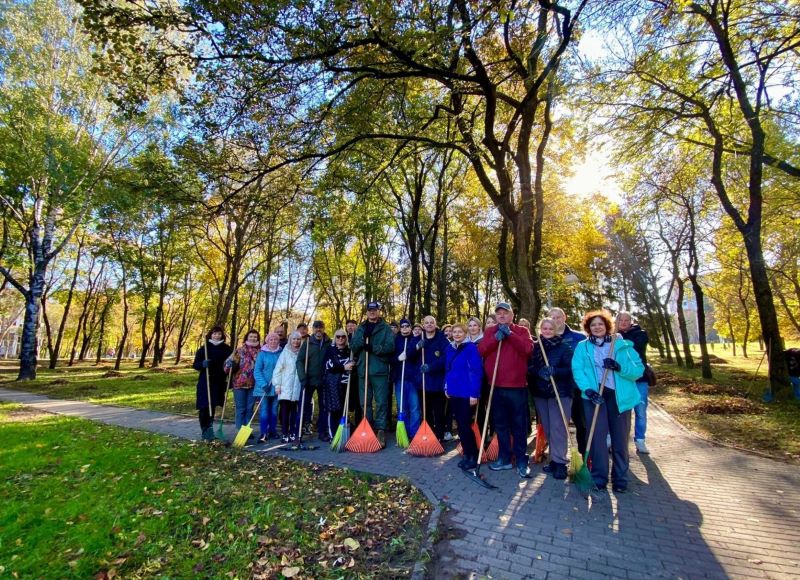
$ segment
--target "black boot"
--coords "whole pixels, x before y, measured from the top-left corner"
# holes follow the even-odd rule
[[[565,464],[557,463],[553,463],[554,467],[552,473],[553,478],[558,480],[562,480],[566,479],[568,474],[567,471],[567,467]]]
[[[464,470],[472,470],[476,468],[478,464],[477,463],[477,456],[472,455],[470,456],[465,456],[464,463],[460,467]]]

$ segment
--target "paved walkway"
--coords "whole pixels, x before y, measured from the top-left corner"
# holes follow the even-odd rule
[[[444,506],[436,552],[427,572],[431,578],[486,576],[497,578],[800,578],[800,468],[711,444],[685,431],[660,409],[651,405],[648,439],[651,456],[632,456],[632,481],[627,494],[596,493],[587,501],[570,486],[546,477],[536,465],[533,479],[521,481],[514,471],[498,473],[483,470],[499,490],[487,491],[466,479],[455,465],[458,456],[452,447],[444,457],[429,459],[410,457],[392,446],[377,454],[330,453],[326,445],[315,451],[289,452],[267,445],[251,447],[255,452],[288,454],[299,459],[389,475],[404,475]],[[196,419],[162,413],[55,399],[0,388],[0,400],[15,401],[46,411],[187,438],[199,437]],[[232,437],[234,427],[225,426]]]

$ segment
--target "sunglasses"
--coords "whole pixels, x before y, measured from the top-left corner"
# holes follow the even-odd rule
[[[346,338],[346,335],[336,335],[335,338],[337,339],[341,339]]]

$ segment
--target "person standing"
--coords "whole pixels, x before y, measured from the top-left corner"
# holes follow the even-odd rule
[[[395,359],[392,366],[392,374],[395,391],[395,398],[398,402],[398,413],[401,407],[405,416],[408,438],[412,440],[421,423],[421,411],[419,394],[417,390],[419,386],[419,362],[420,354],[416,347],[418,339],[412,335],[410,320],[403,318],[400,322],[400,334],[395,337]],[[401,406],[401,389],[403,393]]]
[[[224,365],[232,351],[232,347],[225,343],[225,333],[221,326],[215,326],[206,335],[206,345],[198,349],[194,359],[193,368],[200,372],[196,387],[196,408],[198,412],[202,439],[209,441],[214,439],[213,422],[216,408],[223,404],[227,385],[226,376]],[[209,389],[211,394],[211,409],[209,409],[208,393]],[[207,384],[207,378],[210,379],[210,388]]]
[[[640,403],[634,407],[634,441],[637,452],[641,454],[649,454],[649,450],[646,445],[645,440],[647,425],[647,415],[649,384],[644,374],[635,381],[640,397]],[[647,365],[646,351],[649,340],[646,331],[633,321],[631,314],[625,311],[620,311],[616,318],[616,328],[623,338],[633,343],[633,347],[640,357],[643,365]]]
[[[472,317],[468,319],[467,326],[468,337],[466,338],[471,342],[477,345],[483,337],[483,333],[481,324],[480,320],[476,317]]]
[[[272,380],[279,403],[279,411],[282,430],[282,441],[287,444],[296,440],[297,431],[292,428],[291,421],[296,409],[301,390],[301,383],[297,373],[296,363],[302,340],[300,333],[295,331],[289,336],[287,347],[283,349],[276,364]]]
[[[486,329],[483,339],[478,346],[479,351],[484,360],[484,367],[487,375],[491,381],[499,351],[499,361],[491,410],[499,443],[499,458],[488,466],[495,471],[512,469],[511,461],[512,453],[516,460],[519,477],[530,478],[530,469],[526,452],[528,427],[526,423],[528,416],[528,401],[527,378],[528,360],[533,348],[533,340],[528,329],[512,323],[514,315],[511,305],[505,302],[500,302],[495,309],[497,324]],[[511,441],[513,436],[513,450]]]
[[[318,410],[317,425],[317,431],[320,439],[324,439],[326,432],[324,424],[327,419],[328,410],[324,407],[322,391],[323,379],[325,368],[325,358],[328,348],[333,344],[325,332],[325,324],[320,320],[316,320],[312,326],[313,333],[302,343],[297,360],[297,373],[305,392],[305,397],[301,391],[300,400],[305,402],[302,411],[304,427],[312,422],[313,410],[313,395],[317,392],[317,406]]]
[[[350,396],[348,412],[352,412],[354,421],[356,425],[360,423],[363,416],[362,403],[358,394],[359,388],[357,380],[351,380],[349,383]],[[354,319],[348,319],[345,324],[347,336],[348,345],[352,344],[352,339],[358,324]]]
[[[574,349],[559,335],[555,334],[555,324],[552,319],[544,318],[539,325],[539,342],[534,347],[528,370],[528,383],[533,396],[538,418],[543,426],[550,449],[550,463],[542,469],[558,480],[566,479],[569,460],[567,454],[569,435],[565,423],[570,421],[573,386],[571,362]],[[556,396],[560,398],[565,417],[563,417]],[[557,390],[553,389],[552,377]]]
[[[351,344],[352,355],[358,360],[359,398],[363,402],[365,398],[365,387],[369,387],[366,392],[366,407],[363,411],[366,417],[376,431],[376,436],[383,449],[386,445],[385,438],[388,398],[390,365],[395,346],[394,337],[389,326],[381,317],[382,305],[376,301],[372,301],[367,304],[367,319],[355,330]],[[364,383],[368,372],[368,385]],[[367,370],[367,357],[370,362]]]
[[[256,329],[251,329],[246,333],[244,342],[225,363],[226,372],[234,372],[230,385],[233,389],[235,405],[235,427],[237,432],[245,424],[249,421],[252,415],[255,402],[253,392],[255,385],[254,369],[256,360],[261,346],[260,334]]]
[[[478,404],[483,374],[482,361],[476,345],[468,339],[465,326],[457,322],[452,327],[453,340],[447,348],[446,357],[445,393],[457,423],[458,433],[464,454],[464,458],[458,465],[461,469],[469,470],[477,468],[478,446],[472,427],[474,407]]]
[[[424,374],[426,405],[430,415],[428,420],[438,440],[444,442],[445,428],[445,413],[446,399],[444,393],[444,386],[446,353],[449,342],[441,329],[437,329],[437,323],[435,317],[428,315],[423,320],[423,332],[416,346],[421,352],[419,361],[420,382],[418,387],[422,390],[422,382]]]
[[[259,408],[260,432],[259,443],[265,443],[269,438],[277,439],[278,400],[272,380],[273,373],[281,352],[280,337],[276,332],[271,332],[266,338],[257,357],[254,372],[255,382],[254,397],[262,400]]]
[[[784,351],[784,355],[786,362],[791,384],[793,388],[793,394],[796,400],[800,400],[800,348],[791,348]]]
[[[580,390],[576,386],[573,390],[571,416],[576,429],[576,437],[580,454],[585,455],[586,449],[587,427],[586,421],[584,415],[584,409]],[[555,307],[548,312],[548,317],[553,320],[555,327],[555,334],[561,336],[562,340],[570,346],[574,352],[576,345],[586,339],[585,335],[570,328],[566,321],[566,314],[561,308]]]
[[[356,321],[352,319],[347,319],[345,326],[348,339],[348,344],[352,339],[353,335],[358,325]]]
[[[598,416],[589,454],[592,477],[597,488],[602,490],[608,485],[609,471],[609,455],[612,456],[611,478],[614,492],[621,493],[627,491],[629,464],[629,445],[631,411],[641,400],[635,381],[644,373],[644,367],[631,342],[615,335],[611,315],[606,310],[596,310],[586,314],[583,319],[583,327],[589,336],[577,345],[572,360],[573,377],[582,394],[585,415],[587,419],[592,418],[597,408]],[[605,439],[610,435],[612,450],[610,455]]]
[[[324,371],[322,392],[323,402],[320,406],[327,411],[323,423],[323,430],[319,440],[325,442],[330,442],[338,426],[344,410],[344,399],[350,380],[350,371],[353,367],[353,363],[350,358],[350,349],[348,344],[346,331],[342,329],[337,329],[334,334],[333,344],[329,346],[324,359]]]

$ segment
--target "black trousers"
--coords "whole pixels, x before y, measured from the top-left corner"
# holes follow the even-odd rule
[[[528,463],[527,449],[528,407],[528,393],[527,388],[512,388],[496,387],[492,405],[492,409],[499,446],[499,459],[506,463],[511,460],[512,452],[518,466]],[[513,436],[513,449],[511,440]]]
[[[441,441],[443,439],[445,430],[445,417],[446,397],[444,392],[436,392],[426,391],[426,406],[427,420],[437,438]]]
[[[293,413],[296,411],[299,403],[297,401],[281,400],[279,402],[279,413],[283,436],[296,435],[296,430],[293,434],[291,431],[291,422]]]
[[[584,413],[584,407],[580,389],[573,389],[572,406],[572,421],[575,426],[578,449],[581,455],[585,457],[587,437],[588,437],[587,426]]]
[[[201,430],[204,431],[213,425],[214,416],[216,411],[217,406],[213,406],[212,410],[212,414],[209,414],[209,410],[207,406],[198,410],[199,419]]]
[[[450,397],[448,400],[450,409],[451,409],[457,423],[459,437],[465,457],[473,457],[477,459],[478,453],[478,447],[472,427],[474,407],[470,406],[468,397]]]

